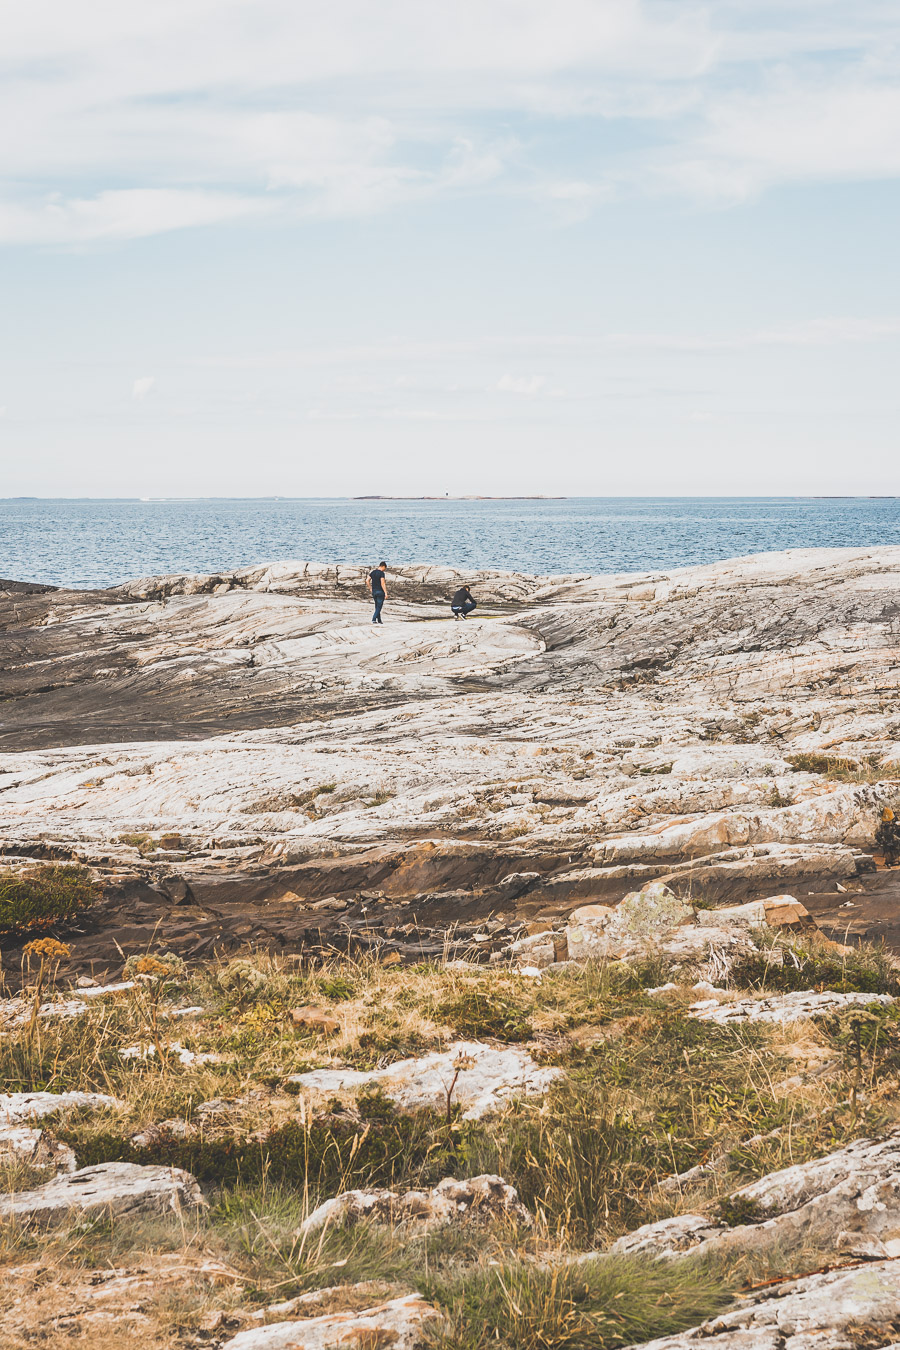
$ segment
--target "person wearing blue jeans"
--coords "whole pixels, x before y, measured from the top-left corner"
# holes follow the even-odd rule
[[[371,592],[374,603],[374,612],[372,623],[382,624],[381,611],[387,595],[385,583],[386,562],[382,561],[368,574],[367,585]]]
[[[465,619],[476,607],[476,603],[468,586],[464,586],[456,591],[451,601],[451,608],[457,621],[460,617]]]

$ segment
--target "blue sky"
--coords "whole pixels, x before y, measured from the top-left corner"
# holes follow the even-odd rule
[[[900,10],[881,0],[717,0],[452,0],[140,0],[13,0],[4,11],[0,114],[7,132],[0,150],[0,415],[1,495],[330,495],[366,493],[890,493],[897,489],[900,322],[897,255],[900,154]]]

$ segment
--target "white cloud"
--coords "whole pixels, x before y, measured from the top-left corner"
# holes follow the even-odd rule
[[[132,388],[132,396],[135,401],[143,401],[155,385],[156,381],[154,376],[143,376],[135,379]]]
[[[890,82],[877,74],[860,68],[842,80],[831,73],[808,78],[782,77],[773,84],[752,92],[712,96],[705,108],[703,129],[695,139],[677,148],[670,162],[660,166],[660,179],[669,187],[698,196],[742,201],[777,183],[788,182],[882,179],[900,177],[900,92],[895,71]]]
[[[524,396],[533,396],[541,391],[547,383],[546,377],[539,375],[534,375],[526,377],[517,377],[507,373],[502,376],[495,386],[498,391],[511,393]]]
[[[649,191],[737,203],[781,182],[900,176],[900,103],[897,13],[894,0],[789,0],[769,5],[752,0],[488,0],[333,0],[326,6],[303,0],[88,0],[32,0],[5,13],[0,118],[8,130],[0,156],[0,242],[53,244],[127,238],[261,215],[287,218],[360,215],[446,194],[492,191],[527,197],[565,222],[579,220],[612,197]],[[638,141],[626,133],[636,118],[643,123]]]
[[[41,200],[0,201],[0,243],[84,243],[93,241],[135,238],[193,226],[217,223],[249,214],[257,215],[267,210],[264,202],[219,193],[160,189],[126,189],[104,191],[92,198],[67,199],[55,193]]]

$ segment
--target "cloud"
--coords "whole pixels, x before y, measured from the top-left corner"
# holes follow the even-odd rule
[[[85,243],[93,241],[135,238],[200,225],[218,223],[250,214],[258,215],[266,210],[265,203],[219,193],[162,189],[126,189],[101,192],[93,198],[67,199],[55,193],[43,199],[20,202],[0,201],[0,243]]]
[[[510,374],[504,374],[495,386],[498,391],[511,393],[524,396],[533,396],[541,391],[546,385],[546,377],[538,375],[523,377],[517,377]]]
[[[745,0],[581,0],[381,0],[332,0],[327,7],[289,0],[82,0],[32,0],[5,15],[0,120],[13,131],[0,150],[0,242],[50,245],[111,240],[259,218],[288,221],[369,214],[452,194],[508,193],[570,224],[620,196],[664,193],[715,204],[742,202],[779,183],[900,176],[900,98],[896,6],[881,0],[788,0],[771,7]]]
[[[155,385],[156,381],[154,376],[143,376],[135,379],[132,388],[132,396],[135,401],[143,401]]]
[[[890,80],[863,67],[836,78],[834,72],[816,72],[810,77],[783,76],[755,91],[712,96],[705,109],[702,129],[694,139],[679,147],[670,160],[659,167],[659,182],[666,188],[699,197],[743,201],[778,183],[879,179],[900,177],[900,91],[895,70]]]

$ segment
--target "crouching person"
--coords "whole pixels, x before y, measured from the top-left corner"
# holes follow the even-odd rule
[[[452,612],[457,620],[461,617],[466,618],[476,607],[476,603],[468,586],[464,586],[456,591],[451,601]]]

